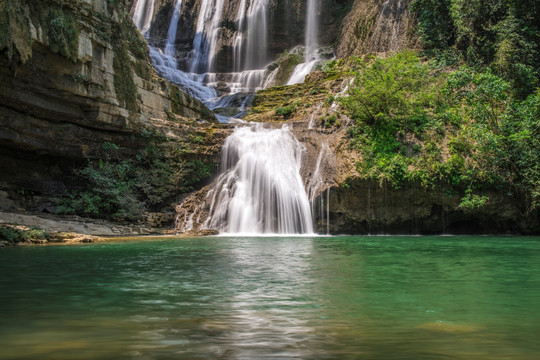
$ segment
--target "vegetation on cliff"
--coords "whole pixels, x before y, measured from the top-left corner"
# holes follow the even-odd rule
[[[502,0],[481,1],[475,0],[415,0],[411,5],[418,18],[418,31],[423,47],[429,55],[440,59],[460,57],[472,67],[489,66],[492,72],[503,78],[510,83],[513,96],[523,99],[530,95],[539,84],[540,54],[540,6],[536,0],[516,0],[512,1]]]
[[[483,195],[485,189],[494,187],[509,193],[520,193],[528,202],[529,211],[540,208],[540,97],[538,90],[523,100],[516,96],[511,84],[487,69],[479,70],[463,65],[457,69],[443,68],[422,61],[415,53],[405,52],[383,59],[357,60],[358,70],[354,71],[355,80],[347,96],[340,101],[355,123],[349,130],[351,145],[361,153],[362,158],[357,167],[359,176],[388,182],[396,188],[405,182],[415,182],[427,187],[433,187],[441,182],[447,184],[452,191],[460,191],[463,195],[461,206],[467,208],[480,206],[490,199]]]
[[[72,182],[80,187],[69,192],[61,199],[56,212],[60,214],[75,214],[92,217],[123,221],[141,220],[145,212],[151,210],[160,210],[175,201],[178,194],[192,191],[194,185],[210,177],[213,171],[212,165],[190,150],[209,140],[205,137],[193,135],[181,146],[174,143],[163,145],[168,140],[160,133],[148,131],[142,133],[141,150],[132,158],[122,158],[119,146],[112,143],[105,143],[103,147],[103,157],[96,160],[89,160],[86,166],[75,170]]]

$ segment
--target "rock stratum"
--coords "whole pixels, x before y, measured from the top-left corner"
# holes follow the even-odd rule
[[[129,14],[130,1],[84,0],[52,0],[34,1],[18,0],[0,3],[0,147],[0,209],[12,211],[47,211],[52,197],[62,196],[72,185],[73,170],[85,165],[89,160],[103,159],[107,144],[113,147],[115,159],[131,159],[154,137],[153,145],[160,147],[166,158],[175,146],[184,148],[181,159],[198,159],[214,167],[219,147],[219,139],[224,137],[213,114],[200,102],[157,75],[150,61],[146,41],[133,24]]]

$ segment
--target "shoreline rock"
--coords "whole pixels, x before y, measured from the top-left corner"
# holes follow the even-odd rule
[[[49,237],[48,239],[40,238],[32,240],[19,242],[23,245],[69,244],[90,243],[104,241],[108,238],[153,235],[160,236],[168,234],[171,230],[167,228],[152,228],[142,225],[136,224],[122,225],[109,222],[102,220],[83,218],[76,216],[59,216],[53,215],[4,212],[0,212],[0,228],[7,228],[16,229],[13,231],[25,232],[37,229],[46,233]],[[3,239],[0,232],[0,247],[12,245],[9,241]]]

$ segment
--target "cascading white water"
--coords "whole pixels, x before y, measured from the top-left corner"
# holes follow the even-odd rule
[[[318,43],[319,22],[318,19],[318,8],[319,0],[307,0],[307,12],[305,30],[305,38],[304,61],[303,63],[297,65],[294,69],[286,85],[292,85],[302,83],[307,75],[312,71],[320,60],[320,58],[317,52],[319,48]]]
[[[266,66],[268,61],[267,54],[268,41],[267,14],[268,0],[252,0],[247,13],[248,16],[247,21],[249,29],[247,39],[247,47],[243,67],[250,70],[256,69],[260,69]]]
[[[207,195],[210,201],[209,215],[204,227],[230,233],[257,234],[309,234],[314,232],[309,201],[300,175],[301,159],[304,148],[291,132],[288,126],[284,125],[281,129],[267,129],[261,124],[254,125],[237,128],[233,134],[227,138],[223,150],[222,164],[223,170],[214,187]]]
[[[170,22],[168,31],[167,36],[165,51],[165,55],[175,57],[175,44],[177,33],[178,26],[178,22],[180,17],[182,6],[182,0],[175,0],[173,10],[173,14]]]
[[[176,84],[181,85],[184,90],[199,99],[203,100],[215,98],[217,94],[215,90],[204,85],[204,76],[186,73],[178,69],[178,65],[175,57],[176,47],[175,45],[179,19],[182,7],[182,0],[175,0],[173,15],[170,22],[164,51],[149,45],[150,53],[154,66],[161,75],[168,80]]]
[[[133,20],[138,29],[140,30],[143,35],[147,33],[150,28],[152,20],[154,8],[154,0],[138,0],[133,14]]]
[[[196,30],[196,34],[194,39],[190,67],[190,71],[194,73],[206,73],[214,70],[216,52],[219,34],[221,17],[225,1],[223,0],[203,0],[201,4]]]
[[[230,5],[226,0],[202,0],[197,18],[196,33],[193,42],[193,48],[186,59],[189,72],[182,71],[178,67],[176,48],[176,38],[183,5],[183,0],[175,0],[164,49],[160,49],[150,45],[150,55],[154,65],[162,77],[180,86],[186,91],[197,98],[205,102],[209,102],[217,97],[216,88],[228,88],[227,92],[232,94],[257,91],[263,87],[268,59],[267,54],[267,17],[268,0],[241,0],[236,11],[236,30],[234,34],[232,67],[234,72],[226,73],[216,73],[216,61],[219,48],[218,44],[223,25],[222,18],[225,7]],[[133,20],[143,34],[150,29],[155,0],[139,0],[135,6]]]
[[[241,0],[237,14],[236,19],[237,25],[238,23],[237,30],[235,36],[233,55],[233,66],[235,72],[240,72],[242,69],[242,53],[244,38],[244,31],[246,8],[246,0]]]
[[[319,29],[318,22],[318,0],[307,0],[307,13],[305,35],[305,45],[304,58],[305,62],[311,61],[316,55],[318,47],[318,33]]]

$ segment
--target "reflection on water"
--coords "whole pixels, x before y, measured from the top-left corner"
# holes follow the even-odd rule
[[[537,335],[540,331],[540,238],[434,237],[220,238],[157,240],[70,247],[13,248],[0,250],[0,346],[2,359],[98,359],[105,358],[178,359],[357,359],[439,359],[451,357],[461,359],[536,359],[540,351]]]

